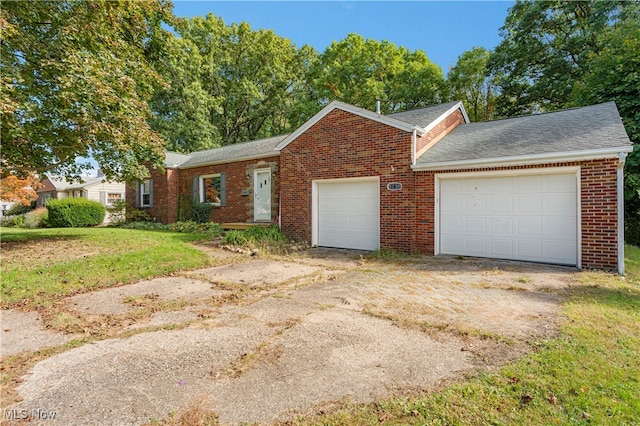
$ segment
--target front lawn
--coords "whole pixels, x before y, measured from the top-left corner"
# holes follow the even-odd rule
[[[207,265],[208,259],[207,255],[190,244],[209,237],[207,235],[164,232],[155,232],[113,228],[78,228],[34,229],[2,228],[2,287],[1,291],[3,307],[19,304],[31,305],[48,304],[52,298],[67,295],[84,290],[110,286],[168,274],[175,271],[198,268]]]
[[[565,320],[559,337],[547,341],[531,342],[533,353],[495,373],[483,373],[465,382],[449,386],[437,392],[361,405],[346,405],[340,410],[314,417],[297,419],[293,424],[397,424],[443,425],[478,424],[563,425],[567,424],[628,425],[638,424],[640,403],[640,248],[626,246],[626,277],[598,272],[582,272],[578,274],[579,284],[569,289],[569,298],[564,307]]]

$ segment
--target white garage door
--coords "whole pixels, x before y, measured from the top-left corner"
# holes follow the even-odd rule
[[[317,182],[318,246],[366,250],[374,250],[379,248],[379,184],[378,180],[364,181],[359,180],[355,181]]]
[[[576,172],[560,174],[453,178],[441,177],[440,182],[440,252],[444,254],[466,255],[573,265],[577,264],[577,191]]]

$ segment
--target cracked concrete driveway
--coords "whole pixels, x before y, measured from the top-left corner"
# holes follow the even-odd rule
[[[478,368],[491,369],[529,350],[528,342],[554,333],[563,289],[573,283],[572,269],[488,260],[425,257],[393,262],[368,260],[346,252],[312,249],[305,254],[283,259],[251,259],[172,277],[78,295],[66,301],[69,311],[81,317],[93,305],[93,314],[109,318],[120,328],[113,336],[62,351],[33,365],[16,388],[18,402],[11,407],[17,410],[56,412],[56,417],[41,424],[141,424],[169,417],[170,413],[195,405],[218,415],[221,424],[282,421],[335,402],[364,402],[416,390],[429,390]],[[151,294],[154,308],[146,315],[135,316],[136,324],[117,322],[132,311],[127,306]],[[185,299],[183,304],[166,304],[171,300]]]

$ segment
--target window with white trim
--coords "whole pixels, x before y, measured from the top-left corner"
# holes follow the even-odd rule
[[[152,185],[152,181],[149,179],[141,182],[140,185],[140,206],[145,207],[150,207],[152,202],[151,199]]]
[[[121,193],[107,193],[106,201],[108,206],[112,206],[115,202],[123,200],[123,194]]]
[[[221,174],[213,174],[211,175],[206,175],[200,176],[200,203],[210,203],[216,206],[221,206]]]

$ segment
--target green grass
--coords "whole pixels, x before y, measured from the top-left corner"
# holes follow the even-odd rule
[[[133,282],[140,279],[164,275],[180,270],[197,268],[207,265],[208,256],[190,244],[207,237],[202,235],[194,234],[143,231],[112,228],[87,228],[27,229],[2,228],[2,306],[21,304],[32,306],[51,303],[51,298],[89,289]]]
[[[382,422],[386,424],[453,425],[469,424],[518,425],[540,424],[551,425],[637,425],[640,421],[640,301],[640,249],[627,245],[626,252],[627,277],[595,272],[582,272],[578,274],[579,285],[569,289],[570,297],[563,307],[565,318],[559,337],[546,341],[533,343],[534,352],[494,373],[482,373],[468,380],[445,388],[437,392],[361,405],[350,405],[323,416],[297,419],[294,424],[372,424]]]

